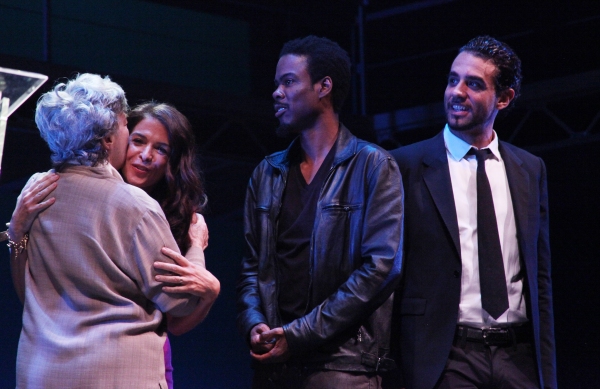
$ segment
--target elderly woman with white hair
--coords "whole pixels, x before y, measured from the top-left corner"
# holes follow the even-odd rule
[[[25,273],[25,294],[23,322],[17,359],[17,388],[166,388],[164,354],[165,333],[163,312],[170,314],[169,327],[199,316],[193,314],[202,308],[201,298],[193,294],[167,293],[156,279],[155,261],[174,263],[183,260],[160,205],[142,190],[125,183],[117,171],[124,165],[129,133],[126,126],[128,106],[123,89],[107,77],[83,73],[67,83],[60,83],[40,98],[36,110],[36,124],[51,150],[54,167],[60,178],[60,183],[53,192],[54,204],[36,216],[28,235],[16,236],[9,230],[14,262],[19,261],[18,253],[26,248],[28,259]],[[202,248],[186,252],[190,263],[204,263]]]

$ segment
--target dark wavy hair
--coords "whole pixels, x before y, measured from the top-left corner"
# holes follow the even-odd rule
[[[459,53],[464,52],[470,53],[485,60],[490,60],[496,67],[498,71],[494,78],[496,94],[498,96],[511,87],[515,92],[515,96],[506,109],[503,110],[506,111],[514,106],[514,102],[520,94],[522,76],[521,69],[521,61],[514,51],[506,44],[490,36],[485,35],[476,37],[459,49]]]
[[[279,58],[289,54],[303,56],[307,57],[307,70],[313,83],[315,83],[327,76],[331,77],[333,83],[332,98],[332,104],[335,112],[339,112],[349,92],[351,80],[350,59],[348,53],[335,42],[323,37],[318,37],[311,35],[306,37],[292,40],[285,43],[280,53]]]
[[[195,137],[188,119],[174,107],[166,103],[149,102],[134,107],[128,116],[128,126],[131,132],[139,122],[146,118],[153,118],[159,121],[167,131],[171,151],[169,156],[165,176],[149,195],[159,202],[165,214],[173,235],[182,253],[185,253],[191,244],[188,234],[191,221],[194,213],[203,211],[207,201],[202,180],[202,174],[196,162]]]

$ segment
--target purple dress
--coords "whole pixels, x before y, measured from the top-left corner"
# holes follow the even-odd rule
[[[171,349],[170,342],[167,335],[163,348],[164,352],[165,370],[165,378],[169,389],[173,389],[173,370],[171,353]]]

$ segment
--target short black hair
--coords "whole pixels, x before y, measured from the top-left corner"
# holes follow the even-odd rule
[[[339,112],[349,92],[351,80],[350,59],[348,53],[335,42],[323,37],[318,37],[312,35],[305,37],[292,40],[285,43],[280,53],[279,58],[288,55],[292,55],[305,56],[307,60],[307,70],[313,83],[317,82],[328,75],[333,81],[332,97],[332,104],[335,112]]]
[[[515,91],[515,96],[507,108],[511,108],[513,103],[520,94],[522,76],[521,69],[521,61],[513,50],[507,44],[497,40],[490,36],[479,36],[471,40],[465,45],[459,49],[459,53],[463,52],[467,52],[486,60],[491,60],[498,70],[494,80],[497,97],[511,87]]]

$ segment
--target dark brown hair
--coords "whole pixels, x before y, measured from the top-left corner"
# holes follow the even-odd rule
[[[520,94],[520,90],[522,77],[521,68],[521,61],[514,51],[506,43],[499,41],[492,37],[487,35],[476,37],[459,49],[459,53],[464,52],[470,53],[485,60],[490,60],[496,67],[498,71],[494,78],[496,95],[498,96],[511,87],[516,94],[505,111],[514,106],[514,102]]]

